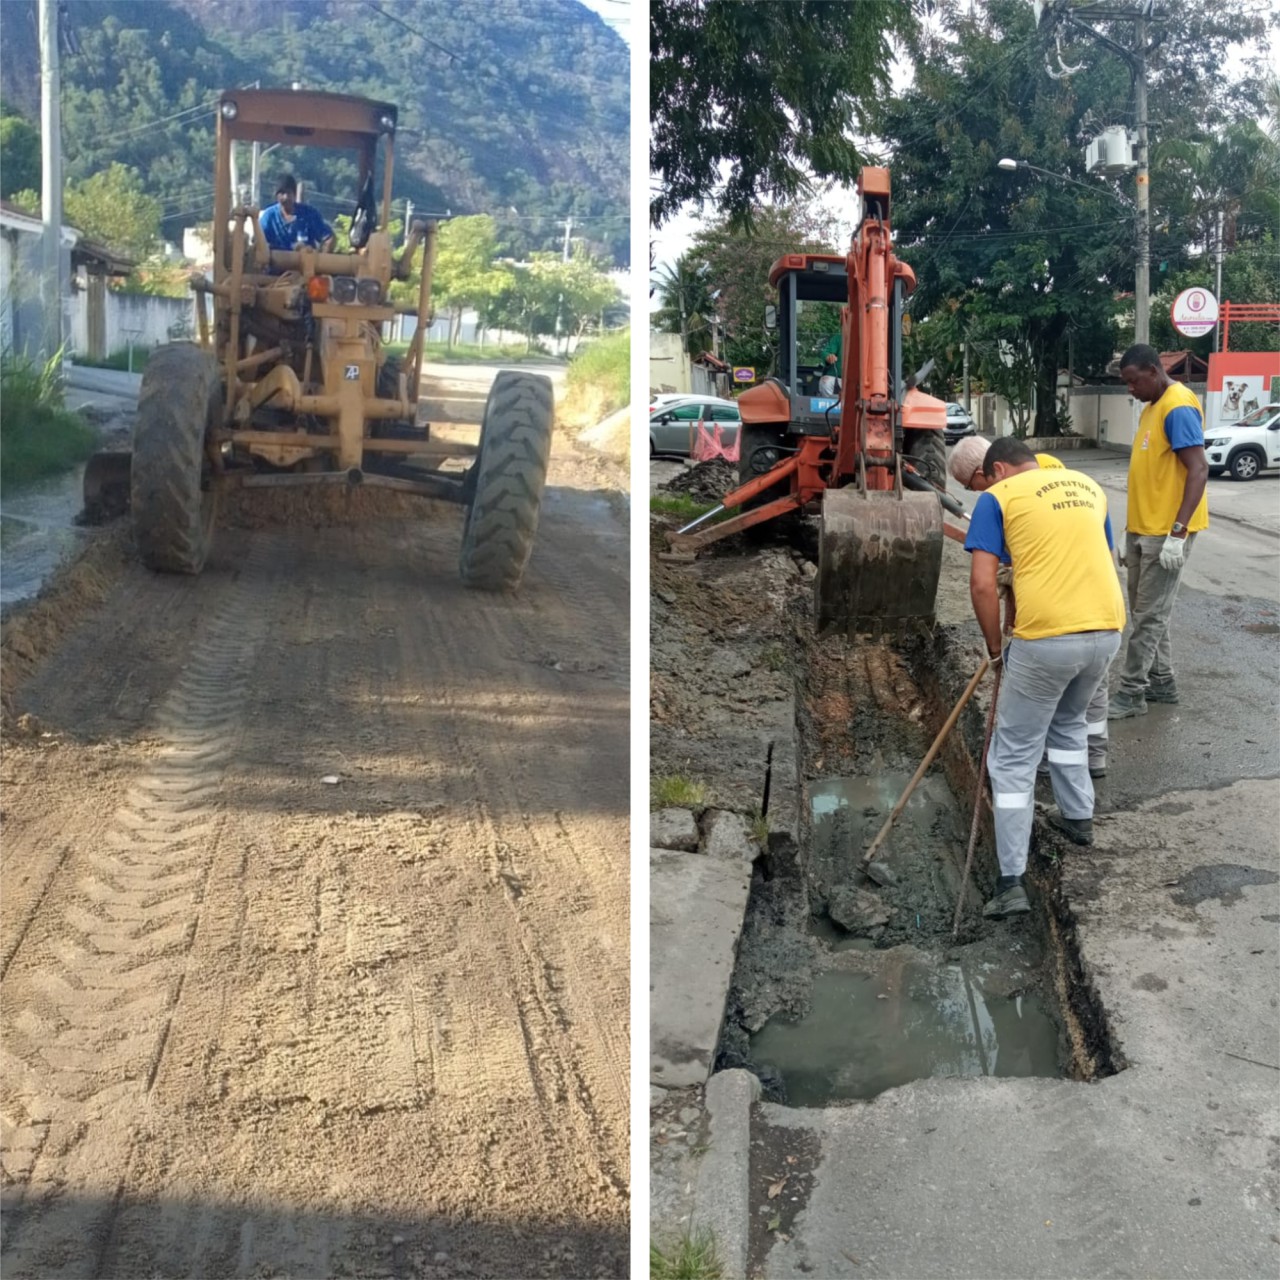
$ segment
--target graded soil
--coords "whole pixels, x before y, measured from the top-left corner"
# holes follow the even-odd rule
[[[197,578],[154,575],[138,565],[117,525],[97,532],[94,551],[6,624],[1,1016],[6,1276],[624,1276],[628,1257],[628,542],[607,477],[558,439],[533,558],[516,597],[466,592],[456,577],[462,511],[427,503],[361,511],[359,519],[234,519],[223,524],[207,569]]]

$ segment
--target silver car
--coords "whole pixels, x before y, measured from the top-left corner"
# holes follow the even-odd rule
[[[652,406],[650,412],[650,455],[689,456],[695,428],[700,424],[722,424],[721,437],[727,446],[736,442],[740,418],[738,406],[732,401],[716,397],[691,395],[674,401],[670,400]]]

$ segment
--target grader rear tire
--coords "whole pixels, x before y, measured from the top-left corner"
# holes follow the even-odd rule
[[[945,493],[948,472],[946,448],[943,431],[934,429],[919,429],[904,432],[903,452],[910,456],[922,476]]]
[[[135,541],[144,564],[159,572],[199,574],[211,548],[218,490],[209,476],[205,449],[206,437],[218,410],[221,387],[214,356],[194,344],[183,343],[160,347],[152,354],[143,375],[133,436],[131,475],[131,503]]]
[[[554,419],[554,398],[550,380],[546,376],[504,370],[496,375],[487,399],[476,462],[468,482],[473,494],[464,525],[459,564],[460,575],[465,586],[486,591],[514,591],[518,586],[532,551],[550,454]]]

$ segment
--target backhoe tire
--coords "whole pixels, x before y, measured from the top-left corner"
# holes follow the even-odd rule
[[[945,493],[948,474],[946,447],[943,430],[919,429],[905,432],[903,452],[909,455],[917,470],[924,478]]]
[[[749,426],[743,423],[739,429],[738,487],[756,478],[757,474],[751,467],[751,456],[758,449],[768,446],[784,447],[784,436],[779,428],[768,426]],[[763,541],[780,531],[778,520],[783,520],[782,529],[795,525],[797,518],[793,513],[746,528],[741,535],[751,542]],[[784,496],[789,492],[790,481],[783,481],[742,504],[739,511],[747,512]],[[779,452],[778,460],[790,455],[785,452]]]
[[[486,591],[515,591],[532,552],[551,449],[555,402],[551,382],[546,376],[504,370],[495,377],[486,402],[477,458],[466,483],[472,494],[464,525],[459,563],[460,575],[465,586]]]
[[[218,412],[222,388],[214,356],[194,344],[180,343],[156,348],[143,374],[133,435],[131,474],[131,503],[135,543],[145,565],[159,572],[197,574],[202,570],[212,543],[218,489],[209,474],[205,440]]]

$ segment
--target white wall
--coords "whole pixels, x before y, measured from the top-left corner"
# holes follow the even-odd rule
[[[692,388],[690,363],[682,348],[680,336],[650,330],[650,369],[649,380],[651,393],[691,393]]]
[[[124,349],[132,342],[133,347],[149,348],[182,338],[196,337],[194,305],[192,298],[180,299],[137,294],[126,294],[107,290],[105,301],[105,329],[108,354]],[[82,289],[72,294],[71,311],[70,347],[73,354],[87,354],[89,349],[87,312],[88,296]]]

